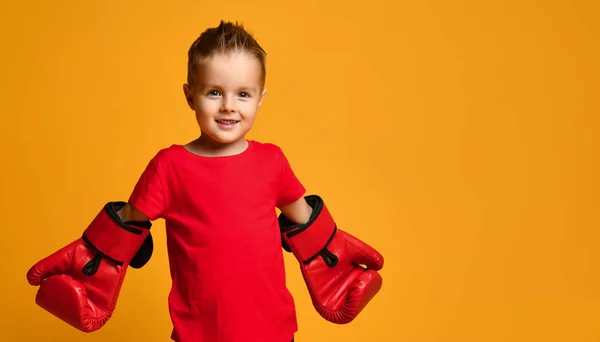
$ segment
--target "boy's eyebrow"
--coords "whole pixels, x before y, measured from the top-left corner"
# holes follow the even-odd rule
[[[240,90],[253,92],[257,92],[257,89],[255,87],[251,86],[250,87],[246,86],[243,86],[238,89]]]
[[[204,89],[209,88],[222,88],[222,87],[216,84],[208,83],[202,83],[204,84],[200,84],[200,87]]]
[[[204,84],[200,85],[201,89],[214,88],[220,89],[223,87],[216,84],[208,83],[206,84]],[[257,92],[257,88],[253,86],[242,86],[237,89],[240,91],[244,91]]]

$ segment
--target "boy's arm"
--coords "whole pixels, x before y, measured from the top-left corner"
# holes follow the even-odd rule
[[[278,152],[280,156],[281,166],[279,178],[279,190],[277,200],[277,207],[286,218],[296,224],[306,224],[310,219],[312,213],[312,209],[303,196],[305,189],[294,173],[289,162],[281,149],[279,147]]]
[[[301,198],[291,203],[284,206],[280,209],[283,215],[291,221],[297,224],[306,224],[310,219],[313,210],[311,206],[307,203],[304,197]]]

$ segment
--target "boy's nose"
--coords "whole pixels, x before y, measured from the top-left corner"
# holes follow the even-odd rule
[[[221,111],[226,112],[230,112],[234,111],[233,101],[230,99],[226,97],[224,97],[221,106]]]

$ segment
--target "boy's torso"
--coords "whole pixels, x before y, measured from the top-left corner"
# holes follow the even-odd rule
[[[293,299],[286,287],[283,256],[275,208],[279,183],[280,163],[271,146],[251,142],[247,151],[238,156],[224,157],[203,157],[192,154],[180,145],[174,145],[165,151],[159,172],[163,182],[166,201],[165,219],[170,267],[173,285],[169,298],[169,307],[174,326],[173,339],[180,342],[191,341],[255,341],[270,342],[289,341],[296,330],[296,319]]]

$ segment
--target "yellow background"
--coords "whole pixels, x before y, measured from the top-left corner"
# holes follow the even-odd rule
[[[155,223],[156,253],[145,269],[129,271],[115,315],[102,330],[85,336],[34,305],[35,288],[28,285],[24,274],[33,263],[75,239],[107,200],[126,199],[147,162],[162,147],[195,139],[198,132],[192,112],[187,108],[181,88],[185,78],[187,49],[200,32],[222,19],[242,21],[268,51],[268,95],[249,138],[280,144],[308,191],[322,195],[340,226],[377,248],[386,258],[383,289],[355,322],[341,327],[323,321],[313,310],[293,256],[285,255],[289,286],[296,300],[300,327],[296,341],[441,341],[600,341],[599,213],[599,49],[598,4],[574,1],[292,1],[48,1],[4,2],[1,11],[1,190],[2,204],[0,341],[168,341],[171,329],[167,308],[169,280],[163,221]]]

